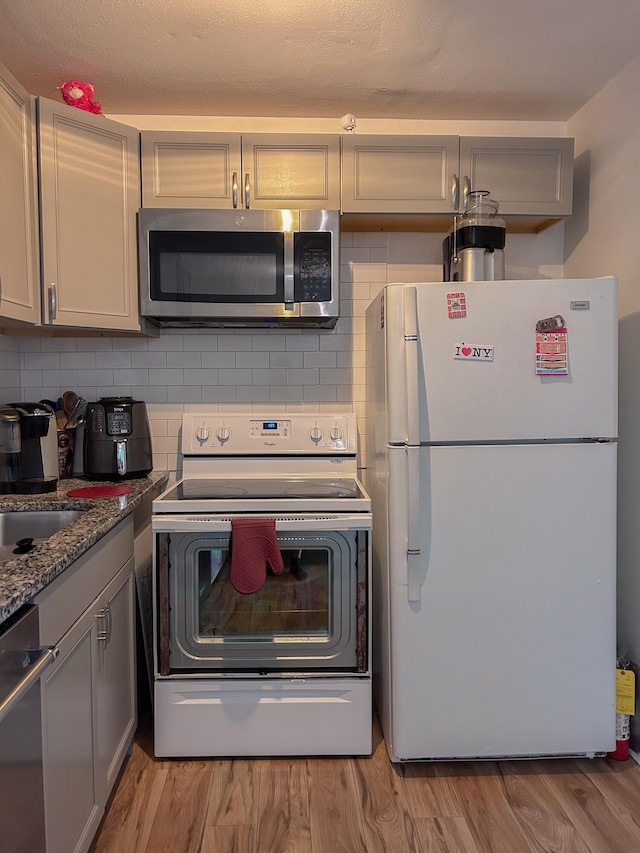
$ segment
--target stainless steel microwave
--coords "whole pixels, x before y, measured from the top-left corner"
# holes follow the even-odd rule
[[[334,327],[339,315],[339,212],[322,210],[235,210],[142,208],[138,215],[141,315],[164,327],[255,326],[307,326]]]

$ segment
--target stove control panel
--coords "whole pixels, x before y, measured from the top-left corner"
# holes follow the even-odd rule
[[[257,415],[259,414],[185,413],[183,417],[182,440],[182,453],[187,456],[228,455],[267,455],[286,454],[355,455],[357,448],[356,414],[308,414],[296,413]]]

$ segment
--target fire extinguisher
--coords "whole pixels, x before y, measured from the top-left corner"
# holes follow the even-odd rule
[[[616,747],[614,751],[608,753],[608,757],[615,760],[627,760],[629,756],[630,736],[630,718],[634,711],[635,695],[635,675],[631,667],[630,661],[618,656],[616,665],[617,669],[616,674]]]

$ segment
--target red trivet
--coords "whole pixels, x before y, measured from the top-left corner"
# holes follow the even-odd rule
[[[68,497],[76,497],[95,498],[121,496],[133,492],[133,487],[126,485],[106,485],[102,486],[92,486],[76,488],[71,490],[66,493]]]

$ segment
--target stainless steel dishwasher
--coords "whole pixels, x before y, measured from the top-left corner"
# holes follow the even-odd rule
[[[57,648],[39,648],[39,627],[37,606],[29,606],[11,619],[0,633],[0,804],[0,847],[4,853],[45,853],[45,838],[40,691],[40,677],[57,655]]]

